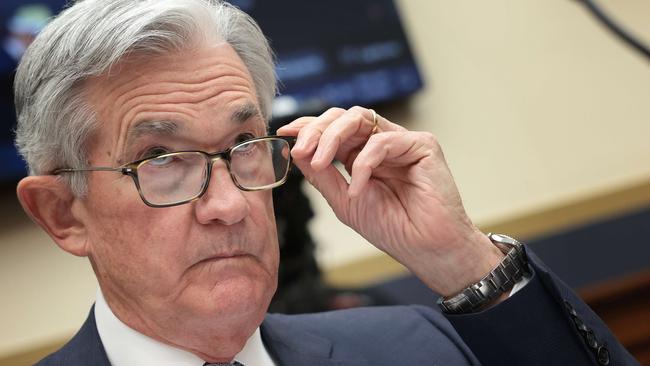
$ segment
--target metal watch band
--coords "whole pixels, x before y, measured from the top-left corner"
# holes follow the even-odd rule
[[[486,235],[505,255],[504,259],[491,271],[479,281],[469,286],[456,295],[446,298],[439,298],[438,303],[444,313],[453,314],[468,313],[474,311],[493,300],[505,292],[510,290],[516,282],[529,273],[526,256],[523,245],[513,238],[500,234],[490,234]]]

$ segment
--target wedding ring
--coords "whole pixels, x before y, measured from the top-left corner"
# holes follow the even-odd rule
[[[379,131],[378,120],[378,115],[375,111],[374,109],[368,109],[372,112],[373,118],[373,127],[371,131],[370,135],[374,135],[375,134]]]

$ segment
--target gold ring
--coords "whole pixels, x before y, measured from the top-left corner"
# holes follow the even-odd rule
[[[373,127],[371,131],[370,135],[374,135],[375,134],[379,131],[378,120],[378,115],[375,111],[374,109],[368,109],[372,112],[373,116]]]

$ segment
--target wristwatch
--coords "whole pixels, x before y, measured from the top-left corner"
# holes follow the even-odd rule
[[[522,244],[516,240],[506,235],[489,233],[487,236],[506,256],[492,271],[479,281],[467,287],[455,295],[445,298],[438,299],[438,304],[444,313],[451,314],[459,314],[472,312],[489,303],[505,292],[510,290],[517,282],[530,273],[527,262],[527,258]]]

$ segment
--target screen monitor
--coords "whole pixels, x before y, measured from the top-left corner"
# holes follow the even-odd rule
[[[286,0],[263,1],[259,0],[230,0],[234,4],[247,12],[257,20],[276,53],[280,93],[273,103],[274,119],[272,123],[275,127],[297,116],[316,114],[331,106],[348,107],[355,105],[371,106],[384,102],[403,98],[419,90],[423,84],[393,0],[338,0],[320,1]],[[0,181],[16,180],[25,174],[24,164],[13,147],[13,131],[15,127],[15,114],[13,105],[12,82],[15,68],[24,49],[51,17],[64,7],[66,0],[1,0],[0,5],[0,114],[3,126],[0,130],[0,160],[3,164],[0,174]]]

